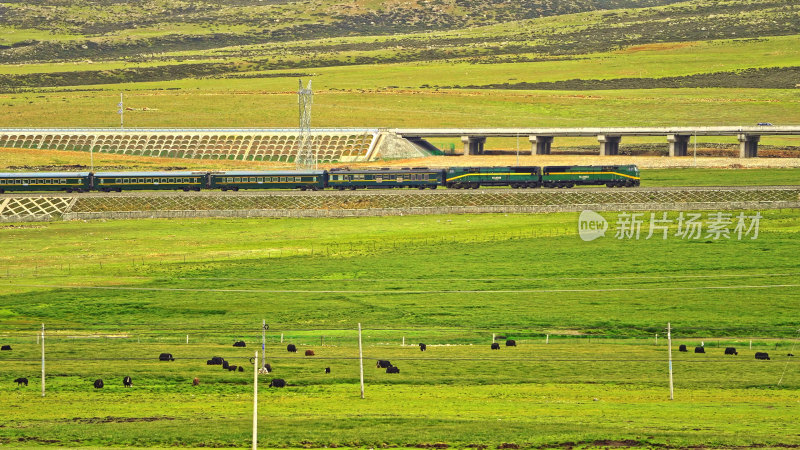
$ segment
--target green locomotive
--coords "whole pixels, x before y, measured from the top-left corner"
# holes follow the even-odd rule
[[[546,166],[542,168],[541,179],[541,186],[549,188],[569,188],[579,185],[605,185],[609,187],[627,187],[640,186],[640,176],[638,167],[634,165],[616,165],[614,166]]]
[[[445,186],[449,188],[462,189],[476,189],[482,186],[509,186],[513,188],[535,188],[540,186],[540,168],[536,166],[507,166],[505,167],[452,167],[447,169],[446,173]]]

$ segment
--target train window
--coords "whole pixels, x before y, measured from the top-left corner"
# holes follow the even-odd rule
[[[129,179],[128,178],[124,178],[123,181],[123,183],[129,183]]]
[[[169,183],[175,183],[175,179],[174,178],[170,178],[169,181]]]
[[[257,180],[258,183],[260,183],[264,181],[264,177],[258,177]]]
[[[238,183],[241,182],[241,177],[235,177],[234,180],[234,182]]]
[[[286,177],[280,177],[280,182],[284,182],[288,181],[286,179]]]
[[[59,182],[61,184],[65,184],[66,182],[66,180],[64,179],[60,179]]]
[[[146,183],[151,184],[153,183],[153,179],[151,178],[147,178],[146,181]]]
[[[22,184],[22,180],[21,179],[17,179],[16,181],[15,179],[15,184]]]
[[[249,177],[249,181],[252,183],[256,182],[256,177]]]

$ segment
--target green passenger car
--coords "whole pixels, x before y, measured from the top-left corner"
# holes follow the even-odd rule
[[[98,172],[93,175],[93,189],[105,192],[128,190],[169,190],[198,191],[205,187],[207,172],[171,171],[161,172]]]
[[[616,165],[614,166],[546,166],[542,168],[542,186],[552,188],[569,188],[578,185],[605,185],[609,187],[627,187],[640,186],[640,176],[638,167],[634,165]]]
[[[39,172],[37,173],[0,173],[0,193],[11,192],[44,191],[86,192],[91,189],[90,172]]]
[[[241,189],[283,189],[320,190],[325,187],[327,171],[313,170],[311,171],[239,171],[211,172],[209,176],[209,188],[216,189],[237,191]]]
[[[452,167],[447,170],[445,184],[448,188],[462,189],[463,188],[471,188],[476,189],[482,186],[510,186],[513,188],[535,188],[539,186],[540,182],[540,168],[536,166],[506,166],[504,167]]]
[[[331,170],[328,175],[328,186],[340,190],[395,188],[414,188],[423,189],[427,188],[435,189],[442,184],[445,170],[439,169],[418,168],[404,169],[390,169],[343,170]]]

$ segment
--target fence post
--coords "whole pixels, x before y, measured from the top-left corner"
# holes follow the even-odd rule
[[[362,338],[361,325],[362,324],[358,323],[358,333],[359,351],[360,373],[360,380],[361,398],[363,399],[365,398],[364,389],[364,380],[363,359]]]
[[[669,370],[669,384],[670,394],[669,399],[672,400],[674,399],[673,381],[672,362],[672,357],[671,334],[671,325],[672,324],[668,323],[668,329],[667,327],[668,335],[668,348]]]
[[[45,341],[44,343],[45,335],[45,326],[42,322],[41,341],[41,354],[42,358],[41,365],[41,370],[42,374],[41,379],[42,397],[46,396],[45,395]]]

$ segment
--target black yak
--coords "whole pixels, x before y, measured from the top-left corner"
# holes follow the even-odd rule
[[[384,368],[392,367],[392,364],[387,360],[378,360],[376,364],[376,368]]]

